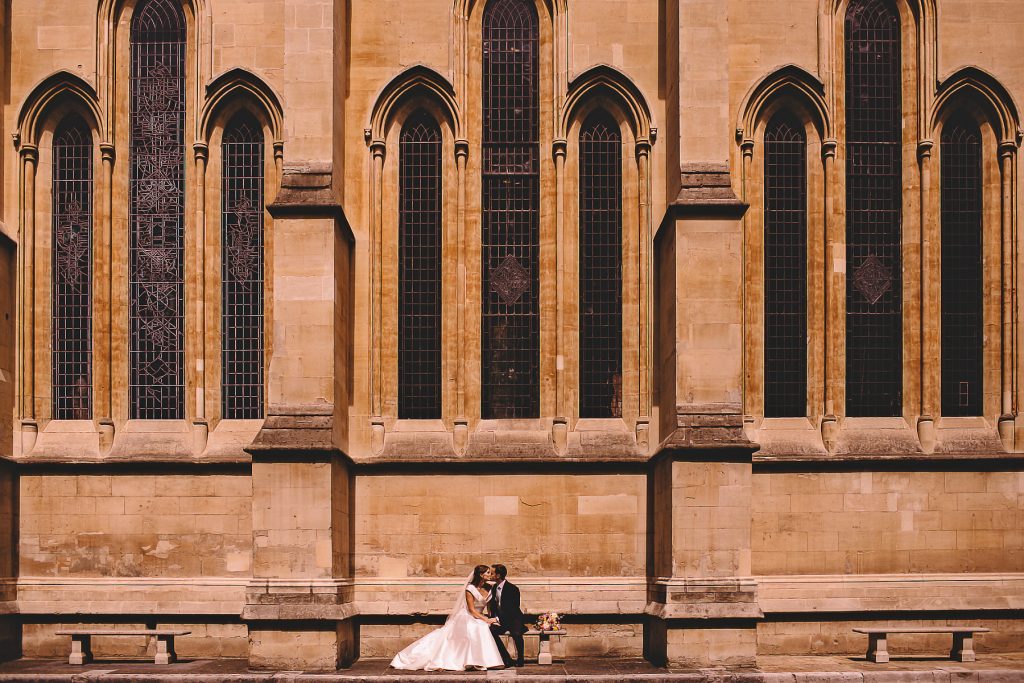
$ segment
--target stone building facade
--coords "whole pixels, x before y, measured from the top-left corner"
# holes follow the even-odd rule
[[[245,657],[256,667],[331,669],[360,657],[387,657],[441,621],[459,581],[477,561],[507,564],[529,610],[567,613],[564,655],[643,656],[677,666],[747,665],[766,654],[858,653],[863,646],[852,625],[968,621],[991,627],[977,649],[1018,652],[1024,645],[1024,417],[1021,413],[1020,160],[1024,17],[1016,0],[185,0],[11,0],[5,5],[0,253],[0,560],[3,650],[10,656],[62,656],[68,644],[54,633],[64,624],[176,624],[193,630],[177,647],[184,656]],[[141,654],[138,643],[98,643],[99,654]],[[945,647],[927,635],[905,647]]]

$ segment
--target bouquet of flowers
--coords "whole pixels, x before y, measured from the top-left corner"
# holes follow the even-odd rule
[[[556,631],[561,629],[560,615],[556,612],[545,612],[540,615],[537,620],[534,628],[539,631]]]

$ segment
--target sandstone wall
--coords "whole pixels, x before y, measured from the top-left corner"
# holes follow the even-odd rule
[[[1017,471],[975,472],[967,471],[869,472],[757,474],[753,480],[752,562],[754,574],[882,574],[980,572],[1021,572],[1024,568],[1024,474]]]

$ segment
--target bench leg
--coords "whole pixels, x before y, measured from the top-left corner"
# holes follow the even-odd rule
[[[174,650],[173,636],[157,635],[156,652],[154,662],[159,665],[166,665],[176,661],[176,654]]]
[[[91,642],[91,636],[87,635],[71,635],[71,651],[69,659],[69,664],[74,665],[82,665],[92,661]]]
[[[553,662],[551,651],[551,647],[550,636],[543,633],[539,635],[539,642],[538,665],[551,665]]]
[[[887,634],[869,634],[869,642],[866,656],[869,661],[880,663],[885,663],[889,662],[889,655],[887,651]]]
[[[973,649],[973,633],[953,633],[953,644],[950,656],[952,660],[963,662],[975,662],[975,653]]]

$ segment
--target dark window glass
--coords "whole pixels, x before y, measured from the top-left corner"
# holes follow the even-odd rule
[[[185,19],[177,0],[149,0],[138,5],[131,27],[131,92],[130,227],[130,289],[129,293],[130,341],[130,417],[137,419],[182,419],[184,415],[184,133],[185,102]]]
[[[52,173],[52,381],[53,418],[59,420],[90,419],[92,407],[92,254],[93,173],[92,135],[82,118],[71,116],[62,123],[54,135]]]
[[[948,122],[943,130],[940,151],[941,160],[942,272],[941,296],[942,308],[942,414],[949,416],[982,415],[983,355],[982,211],[983,205],[981,136],[977,124],[967,118]]]
[[[222,145],[223,174],[222,205],[222,412],[224,419],[258,419],[263,417],[264,395],[264,203],[264,141],[261,125],[246,112],[234,118],[225,130]]]
[[[599,112],[589,118],[581,129],[579,144],[580,166],[579,234],[580,248],[580,416],[596,418],[621,417],[622,411],[622,145],[619,126],[607,113]]]
[[[899,416],[902,412],[901,200],[902,181],[901,144],[902,139],[900,29],[898,12],[884,0],[856,0],[849,5],[845,25],[846,38],[847,220],[846,413],[851,416]]]
[[[781,114],[770,122],[765,134],[764,229],[765,307],[764,388],[766,417],[793,417],[806,415],[807,376],[807,182],[806,135],[800,122]]]
[[[538,87],[538,20],[532,0],[491,0],[483,17],[483,177],[482,276],[482,416],[486,418],[526,418],[539,416],[539,110]]]
[[[398,372],[399,382],[398,410],[400,418],[437,419],[441,416],[441,134],[437,122],[424,112],[417,112],[406,124],[402,131],[400,143],[399,306]]]

